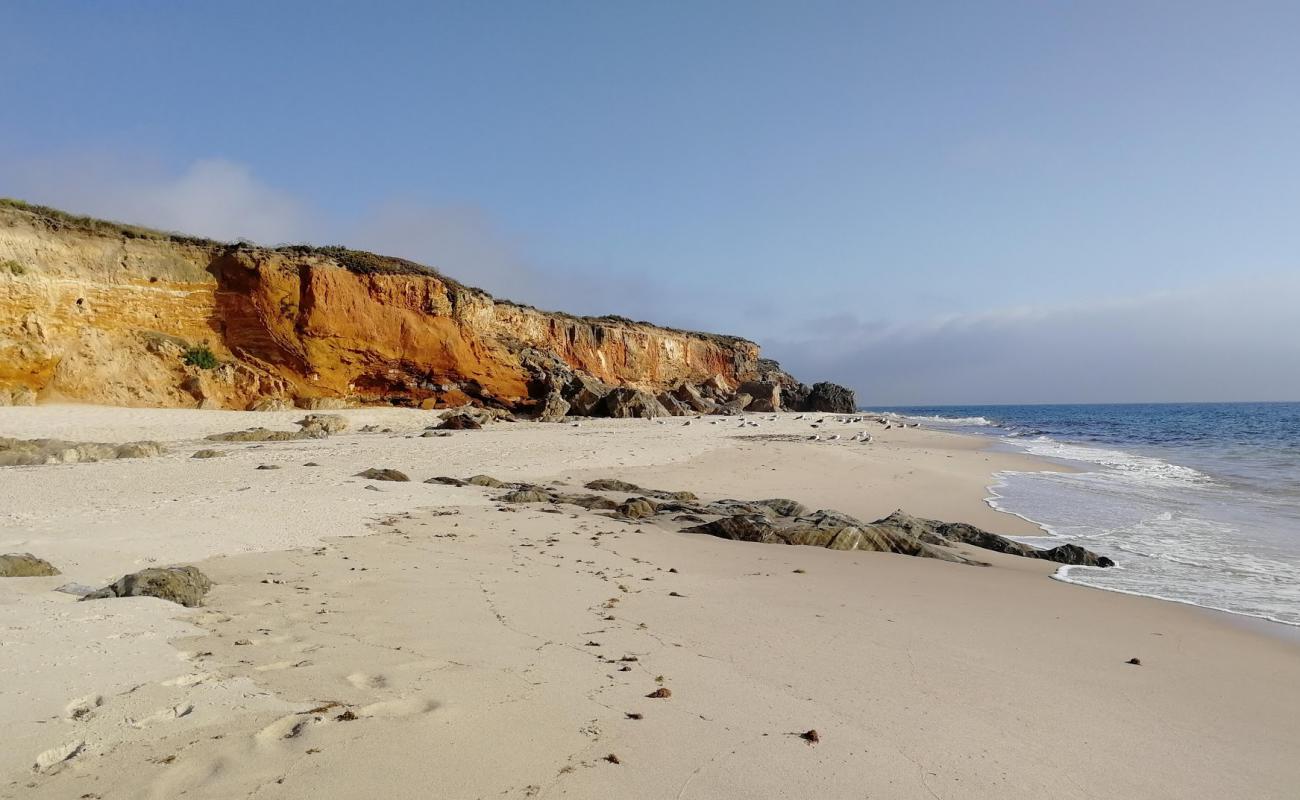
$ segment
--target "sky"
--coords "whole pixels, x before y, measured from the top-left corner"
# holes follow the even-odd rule
[[[767,2],[226,2],[8,0],[0,36],[0,193],[81,213],[231,240],[342,244],[415,259],[503,297],[568,312],[622,316],[752,338],[800,378],[850,384],[866,405],[1300,399],[1300,3],[1263,1]]]

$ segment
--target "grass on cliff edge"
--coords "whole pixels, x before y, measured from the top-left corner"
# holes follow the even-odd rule
[[[0,207],[24,211],[40,218],[55,231],[64,228],[105,236],[121,236],[125,238],[168,242],[212,249],[243,249],[268,251],[288,254],[317,256],[330,259],[351,272],[364,275],[425,275],[435,277],[455,287],[500,304],[590,323],[645,326],[730,344],[749,342],[741,337],[672,328],[645,321],[636,321],[617,315],[605,315],[594,317],[579,316],[560,311],[545,311],[529,305],[495,297],[484,290],[469,286],[445,275],[435,268],[405,259],[337,246],[320,246],[304,244],[287,244],[274,247],[263,247],[245,242],[231,243],[74,214],[50,207],[28,203],[19,199],[0,197]]]

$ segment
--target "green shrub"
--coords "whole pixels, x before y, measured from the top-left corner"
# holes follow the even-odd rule
[[[17,276],[25,274],[27,270],[24,265],[11,259],[0,262],[0,272],[8,272],[13,275]]]
[[[185,364],[203,369],[211,369],[216,367],[219,362],[207,345],[199,345],[188,348],[185,352],[183,358]]]

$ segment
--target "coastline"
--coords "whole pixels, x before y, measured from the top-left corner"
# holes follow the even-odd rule
[[[227,458],[190,461],[202,435],[257,424],[283,428],[302,413],[195,412],[45,407],[0,412],[0,433],[95,440],[172,439],[172,454],[153,459],[4,469],[1,551],[31,550],[64,566],[65,576],[0,582],[0,613],[14,647],[0,648],[6,726],[14,743],[0,765],[3,796],[166,796],[186,788],[197,796],[226,796],[270,786],[273,797],[298,797],[331,788],[425,797],[400,779],[436,780],[446,796],[808,796],[858,796],[864,787],[896,797],[1277,796],[1300,781],[1285,744],[1300,735],[1297,643],[1176,604],[1049,580],[1057,565],[978,551],[987,569],[895,555],[741,543],[647,529],[595,515],[498,508],[491,491],[420,484],[429,476],[489,473],[501,479],[579,484],[603,476],[715,498],[783,496],[873,520],[898,509],[1018,536],[1041,534],[1039,527],[984,502],[999,470],[1062,468],[1031,456],[992,452],[979,437],[917,429],[877,432],[875,445],[768,440],[761,436],[804,429],[788,415],[757,430],[586,419],[579,428],[519,422],[432,440],[417,437],[433,414],[380,408],[341,412],[354,424],[392,427],[392,433],[346,434],[326,440],[228,446]],[[62,583],[108,581],[149,560],[194,562],[218,582],[205,610],[189,611],[148,598],[79,604],[49,590]],[[286,738],[311,703],[342,702],[362,718],[345,724],[326,719]],[[408,470],[414,482],[368,489],[353,473],[370,466]],[[78,754],[45,770],[31,770],[37,755],[79,741]],[[662,673],[675,693],[666,701],[644,700]],[[785,734],[814,727],[822,734],[815,748]],[[67,708],[94,694],[102,702],[75,718]],[[1214,770],[1194,753],[1216,747]],[[420,759],[445,747],[456,759]],[[1268,742],[1251,735],[1262,725],[1275,733]]]

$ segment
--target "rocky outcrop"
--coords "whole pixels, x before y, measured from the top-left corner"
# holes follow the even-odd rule
[[[1094,553],[1076,545],[1068,544],[1049,549],[1039,549],[981,529],[965,523],[950,523],[914,517],[899,510],[872,525],[880,529],[900,532],[926,542],[937,544],[965,544],[1002,553],[1051,561],[1062,564],[1101,567],[1110,567],[1115,564],[1111,559]]]
[[[735,337],[680,331],[614,317],[578,318],[501,301],[412,262],[339,248],[261,247],[224,244],[87,219],[7,201],[0,203],[0,262],[19,265],[0,274],[0,403],[68,399],[117,405],[228,408],[312,408],[373,403],[442,407],[466,404],[531,409],[552,390],[560,389],[575,414],[589,413],[607,394],[601,387],[630,387],[655,393],[710,381],[730,387],[758,377],[758,345]]]
[[[56,576],[62,573],[49,562],[28,553],[12,553],[0,555],[0,578],[17,577],[35,577]]]
[[[139,458],[157,456],[166,451],[163,445],[154,441],[143,441],[124,443],[107,443],[73,442],[50,439],[24,440],[0,437],[0,466],[45,465],[102,461],[123,458]]]
[[[813,385],[806,399],[803,403],[803,410],[822,412],[851,414],[857,411],[855,392],[847,388],[833,383],[821,382]]]
[[[82,601],[100,599],[145,596],[160,598],[189,607],[201,606],[204,597],[211,587],[211,582],[203,573],[193,566],[176,566],[163,568],[150,568],[126,575],[110,585],[82,597]]]

